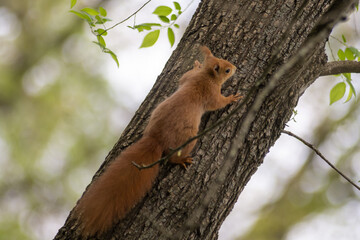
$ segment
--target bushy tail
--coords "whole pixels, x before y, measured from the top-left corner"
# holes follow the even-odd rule
[[[139,164],[149,164],[160,159],[162,152],[161,146],[157,143],[155,139],[145,136],[122,152],[117,158],[94,183],[90,186],[88,190],[80,200],[75,210],[76,215],[80,219],[83,235],[93,235],[97,232],[101,233],[109,229],[113,223],[122,218],[138,203],[151,188],[154,180],[158,174],[159,168],[158,164],[151,168],[140,170],[131,163],[133,161]]]

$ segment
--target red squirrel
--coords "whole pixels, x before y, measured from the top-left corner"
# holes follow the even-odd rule
[[[157,106],[152,113],[149,122],[144,131],[141,139],[124,150],[105,171],[88,189],[78,203],[75,209],[75,213],[80,223],[82,235],[89,236],[109,230],[113,224],[122,219],[145,195],[151,188],[153,183],[159,172],[159,165],[157,164],[150,168],[139,170],[132,162],[142,165],[148,165],[160,159],[163,154],[167,154],[170,149],[175,149],[190,138],[197,135],[202,114],[206,111],[211,111],[219,109],[241,98],[238,94],[225,97],[221,94],[221,87],[224,82],[235,73],[236,68],[228,61],[214,57],[208,47],[202,46],[200,49],[204,56],[203,65],[196,61],[193,69],[185,73],[179,81],[179,87],[177,91]],[[195,140],[170,157],[169,162],[180,165],[186,168],[186,164],[192,164],[192,159],[189,155],[195,144]]]

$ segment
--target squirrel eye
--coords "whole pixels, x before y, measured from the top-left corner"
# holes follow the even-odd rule
[[[228,69],[230,68],[226,69],[225,73],[227,74],[230,73],[230,69]]]

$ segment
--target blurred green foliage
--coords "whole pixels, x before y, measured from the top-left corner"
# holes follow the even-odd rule
[[[69,1],[48,1],[44,0],[22,1],[2,0],[0,7],[0,240],[25,239],[42,239],[51,238],[62,224],[94,173],[116,140],[120,132],[115,132],[112,120],[114,109],[118,107],[110,93],[110,88],[100,74],[102,61],[96,59],[102,56],[86,36],[88,30],[84,27],[84,23],[69,13]],[[339,181],[339,176],[332,171],[313,167],[321,160],[314,158],[314,154],[310,152],[306,163],[290,181],[277,200],[266,205],[258,213],[258,220],[242,239],[262,240],[284,239],[293,225],[301,222],[313,213],[318,213],[330,208],[339,208],[352,199],[359,199],[348,183]],[[359,122],[354,121],[360,114],[360,106],[354,100],[342,119],[327,118],[314,133],[314,145],[332,147],[331,134],[344,134],[344,128],[360,129]],[[343,156],[338,159],[338,166],[356,180],[352,165],[355,165],[355,156],[360,154],[360,140],[344,147]],[[310,180],[322,183],[319,188],[311,190],[305,187],[311,186]]]
[[[90,47],[83,43],[90,42],[82,32],[83,23],[69,14],[69,1],[48,1],[44,0],[22,1],[2,0],[0,7],[0,239],[44,239],[52,236],[65,219],[66,215],[73,206],[119,134],[112,129],[110,117],[116,105],[110,94],[110,88],[96,69],[101,68],[98,52],[89,52]]]
[[[343,207],[352,201],[359,201],[359,195],[358,190],[354,188],[316,155],[313,151],[309,150],[306,160],[301,168],[289,180],[282,192],[276,200],[265,205],[258,212],[257,220],[245,235],[238,238],[242,240],[274,240],[287,239],[288,232],[297,224],[308,221],[309,217],[313,217],[319,214],[324,213],[332,209],[337,209]],[[332,162],[336,162],[336,166],[344,172],[347,176],[356,181],[359,175],[354,168],[359,160],[357,158],[360,154],[360,134],[352,131],[356,129],[360,129],[360,122],[356,120],[360,114],[360,105],[353,101],[340,118],[331,118],[331,112],[326,116],[313,133],[314,138],[312,141],[314,145],[319,147],[324,155],[336,155],[328,154],[332,151],[341,151],[337,159],[328,158]],[[333,139],[337,136],[342,136],[338,141]],[[355,133],[354,136],[349,136],[348,133]],[[294,159],[288,159],[289,162]]]

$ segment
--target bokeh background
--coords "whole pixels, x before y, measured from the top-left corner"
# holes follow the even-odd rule
[[[133,24],[134,18],[112,30],[106,38],[108,47],[118,55],[120,65],[118,69],[109,55],[103,54],[93,42],[94,38],[85,23],[69,12],[70,1],[49,1],[43,0],[23,1],[1,0],[0,5],[0,240],[25,239],[52,239],[63,224],[68,214],[111,148],[155,81],[173,50],[166,38],[166,32],[162,32],[156,45],[147,49],[138,49],[145,34],[126,27]],[[271,150],[264,162],[241,195],[238,202],[220,230],[220,240],[245,239],[259,240],[264,239],[307,240],[320,239],[337,240],[360,239],[360,194],[301,143],[288,136],[282,136]],[[360,180],[360,103],[354,100],[345,104],[341,101],[329,107],[329,91],[336,83],[342,81],[341,77],[322,77],[307,90],[296,109],[297,113],[287,128],[313,143],[334,163],[356,182]],[[333,60],[330,48],[336,55],[338,48],[345,48],[339,41],[344,33],[348,45],[360,48],[360,13],[355,13],[345,22],[336,27],[330,39],[329,60]],[[80,0],[75,8],[104,6],[115,23],[125,18],[139,8],[146,1]],[[177,44],[200,0],[178,0],[182,7],[190,6],[179,19],[180,30],[175,31]],[[172,1],[158,0],[148,4],[136,17],[136,23],[158,21],[152,12],[159,5],[172,5]],[[360,92],[360,77],[352,73],[355,88]]]

